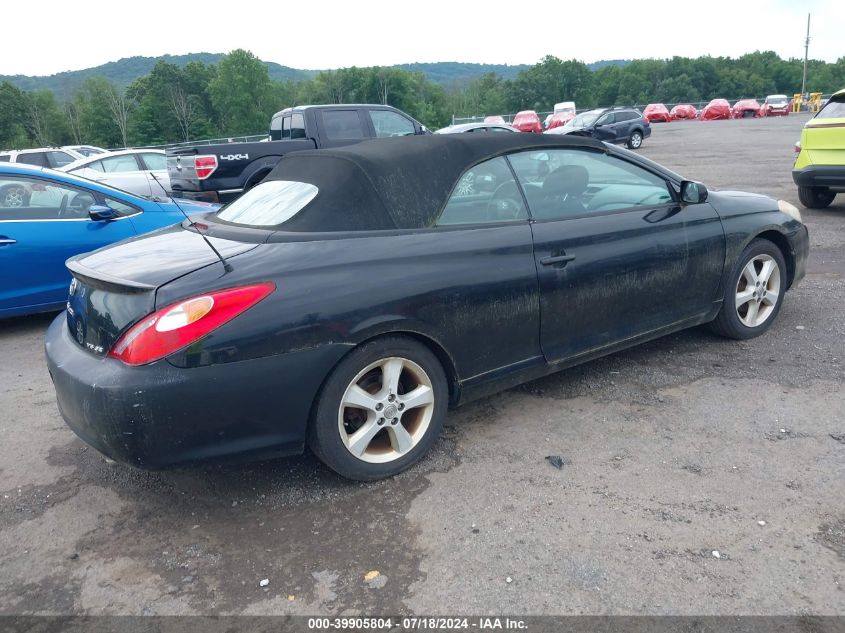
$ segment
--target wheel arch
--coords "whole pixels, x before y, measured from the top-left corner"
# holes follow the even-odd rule
[[[762,239],[772,242],[780,250],[786,264],[787,270],[787,290],[791,287],[795,274],[795,255],[791,248],[788,240],[783,233],[775,229],[770,228],[762,231],[750,237],[742,247],[743,251],[753,240]]]
[[[359,340],[349,351],[378,339],[392,337],[405,337],[416,341],[424,346],[433,353],[440,363],[446,376],[449,393],[449,406],[456,404],[460,395],[460,386],[457,369],[453,359],[441,342],[431,335],[418,329],[396,325],[400,327],[386,328],[376,333],[372,332]]]
[[[267,156],[259,158],[245,167],[243,171],[243,190],[245,191],[259,183],[264,178],[272,171],[278,162],[283,156],[278,155],[274,156]]]
[[[371,327],[359,334],[345,352],[326,373],[320,384],[310,408],[308,419],[308,426],[312,423],[316,408],[329,377],[340,363],[354,350],[366,344],[378,339],[390,337],[405,337],[416,341],[424,346],[433,353],[440,363],[446,376],[449,393],[449,407],[456,405],[460,398],[460,386],[457,369],[454,361],[441,342],[430,334],[422,332],[420,328],[410,327],[408,323],[400,323],[388,321]]]

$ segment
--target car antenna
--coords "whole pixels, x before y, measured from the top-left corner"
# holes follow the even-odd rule
[[[200,236],[219,259],[223,266],[225,273],[232,272],[233,269],[230,263],[224,258],[207,237],[202,232],[196,224],[179,204],[171,192],[170,199],[172,203],[176,206],[189,223],[189,226],[194,226]],[[150,176],[161,186],[163,191],[167,191],[160,181],[152,171],[149,171]]]

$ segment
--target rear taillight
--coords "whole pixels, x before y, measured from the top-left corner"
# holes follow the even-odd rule
[[[133,366],[147,364],[165,357],[193,343],[252,307],[276,289],[272,281],[263,283],[221,290],[186,299],[161,309],[143,319],[124,333],[109,353],[111,357]]]
[[[801,148],[800,141],[798,142],[796,142],[794,146],[794,151],[795,153],[799,153],[801,152]]]
[[[202,155],[194,157],[194,164],[197,177],[200,180],[207,179],[216,169],[218,165],[216,155]]]

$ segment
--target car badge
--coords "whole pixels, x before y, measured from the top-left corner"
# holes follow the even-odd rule
[[[82,345],[84,342],[84,336],[83,327],[81,321],[77,321],[76,326],[76,337],[79,344]]]
[[[73,278],[70,284],[69,289],[69,296],[73,296],[77,288],[78,284],[77,279]]]

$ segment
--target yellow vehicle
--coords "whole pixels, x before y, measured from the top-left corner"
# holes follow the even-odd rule
[[[832,203],[837,193],[845,193],[845,89],[833,94],[826,105],[807,123],[802,131],[799,143],[795,146],[798,153],[792,172],[794,182],[798,185],[798,193],[800,201],[805,207],[818,209],[827,207]]]

